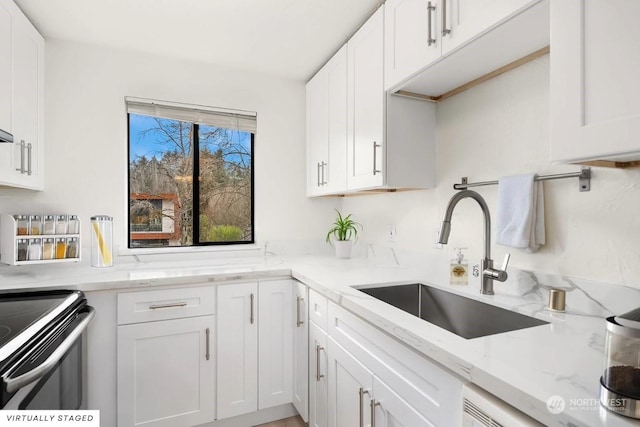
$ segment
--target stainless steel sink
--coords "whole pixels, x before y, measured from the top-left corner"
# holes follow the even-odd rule
[[[364,288],[357,289],[391,305],[467,339],[480,337],[547,324],[547,322],[465,297],[430,287],[423,284],[418,283],[414,284]]]

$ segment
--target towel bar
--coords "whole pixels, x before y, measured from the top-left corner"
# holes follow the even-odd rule
[[[590,191],[591,169],[590,167],[582,167],[579,172],[545,175],[538,176],[534,179],[537,181],[552,180],[557,179],[572,178],[576,177],[579,178],[579,191],[583,192]],[[492,185],[498,185],[498,180],[469,183],[467,177],[463,177],[460,183],[454,184],[453,187],[456,190],[462,190],[473,187]]]

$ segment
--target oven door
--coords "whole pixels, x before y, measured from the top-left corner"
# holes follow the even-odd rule
[[[13,367],[7,370],[8,374],[3,377],[3,397],[9,397],[2,409],[56,410],[68,410],[85,409],[86,399],[86,344],[83,338],[86,329],[94,314],[93,307],[85,306],[78,312],[69,317],[50,333]]]

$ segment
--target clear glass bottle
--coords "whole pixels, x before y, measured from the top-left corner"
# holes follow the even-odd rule
[[[58,259],[63,259],[66,257],[67,243],[67,239],[65,238],[56,238],[55,258]]]
[[[39,215],[31,215],[29,219],[29,234],[32,235],[41,235],[42,233],[42,223],[41,216]]]
[[[55,217],[52,215],[45,215],[43,216],[42,225],[42,234],[45,235],[51,235],[55,234]]]
[[[26,215],[15,215],[14,218],[16,222],[16,235],[20,236],[29,234],[29,217]]]
[[[29,239],[28,254],[27,258],[31,261],[42,260],[42,238],[35,238],[33,239]]]
[[[45,260],[51,260],[55,258],[55,243],[54,238],[46,238],[44,239],[43,240],[43,251],[42,259]]]
[[[467,248],[456,248],[457,251],[456,258],[452,259],[450,263],[450,284],[455,285],[468,285],[468,261],[464,257],[462,250]]]
[[[16,261],[26,261],[28,258],[28,240],[26,239],[18,239],[17,242],[17,246]]]
[[[67,234],[67,215],[57,215],[56,218],[56,234],[60,235],[63,234]]]
[[[112,250],[112,217],[101,215],[91,217],[91,266],[96,267],[109,267],[113,265]]]
[[[78,258],[79,256],[79,249],[78,238],[76,237],[71,237],[67,239],[67,247],[66,258]]]
[[[80,224],[77,215],[69,215],[68,220],[68,227],[67,234],[79,234],[80,232]]]

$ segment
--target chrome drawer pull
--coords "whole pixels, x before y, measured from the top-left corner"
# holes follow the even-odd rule
[[[177,308],[186,307],[188,303],[184,302],[176,302],[178,303],[159,304],[149,305],[149,309],[152,310],[162,309],[173,308]]]

